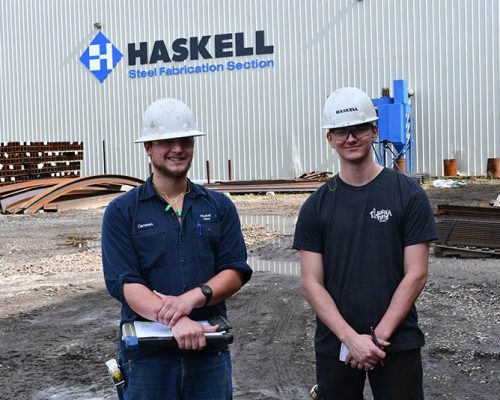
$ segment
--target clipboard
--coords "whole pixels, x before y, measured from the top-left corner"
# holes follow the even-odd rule
[[[178,348],[177,342],[173,335],[168,327],[158,322],[140,321],[135,321],[131,323],[124,323],[121,330],[123,342],[128,350],[134,350],[140,347],[157,347]],[[234,338],[230,331],[231,327],[226,318],[222,316],[217,316],[205,321],[199,321],[200,323],[210,325],[219,325],[218,331],[213,333],[205,333],[207,344],[205,349],[217,348],[231,344]]]

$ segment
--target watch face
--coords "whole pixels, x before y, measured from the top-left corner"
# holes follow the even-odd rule
[[[213,293],[211,288],[207,285],[201,285],[200,287],[203,294],[206,298],[206,300],[204,306],[207,306],[210,302],[212,298]]]
[[[202,285],[201,288],[203,294],[207,297],[212,296],[212,292],[211,288],[207,285]]]

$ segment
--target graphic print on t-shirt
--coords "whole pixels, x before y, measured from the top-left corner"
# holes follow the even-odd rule
[[[374,219],[375,219],[379,222],[387,222],[392,215],[391,210],[376,210],[374,207],[370,213],[371,218]]]

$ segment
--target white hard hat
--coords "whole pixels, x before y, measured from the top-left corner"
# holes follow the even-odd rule
[[[159,140],[196,136],[203,136],[207,134],[199,131],[191,109],[185,104],[177,99],[169,98],[164,98],[151,103],[144,113],[143,120],[142,136],[133,142],[138,143]]]
[[[357,88],[351,87],[346,87],[335,91],[327,98],[323,111],[323,128],[331,129],[356,125],[376,121],[378,118],[373,103],[367,94],[363,91]]]

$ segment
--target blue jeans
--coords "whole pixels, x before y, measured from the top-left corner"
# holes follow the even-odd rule
[[[126,383],[123,389],[119,389],[120,399],[129,400],[232,400],[232,369],[229,349],[209,355],[197,355],[192,357],[170,356],[163,354],[156,354],[137,360],[129,360],[122,368]]]

